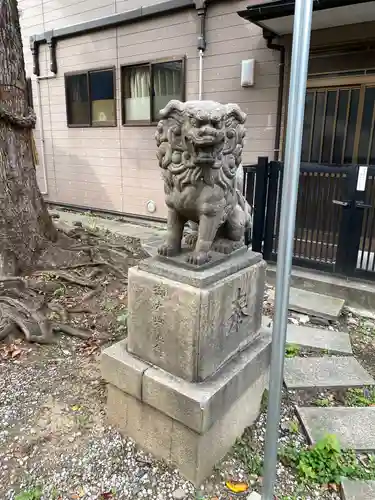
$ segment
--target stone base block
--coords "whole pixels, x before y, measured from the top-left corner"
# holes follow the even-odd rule
[[[222,368],[225,363],[257,338],[261,325],[261,313],[263,300],[266,265],[260,255],[246,250],[241,250],[211,267],[198,271],[193,271],[175,263],[155,258],[142,261],[140,265],[129,270],[128,305],[129,312],[128,325],[129,338],[128,343],[129,352],[189,382],[201,382]]]
[[[121,342],[104,351],[102,359],[102,373],[108,384],[108,415],[109,423],[119,429],[123,434],[132,438],[143,448],[157,457],[173,463],[186,478],[198,486],[211,472],[215,464],[226,454],[245,428],[253,423],[258,414],[263,393],[268,384],[268,372],[270,357],[270,336],[262,333],[258,341],[227,364],[222,371],[201,384],[190,383],[135,358],[126,351],[126,343]]]
[[[241,397],[222,418],[213,425],[208,432],[202,435],[143,402],[127,394],[110,384],[108,386],[108,422],[125,435],[135,440],[138,445],[158,458],[173,463],[188,480],[198,487],[211,472],[214,466],[231,448],[237,437],[241,436],[244,429],[252,424],[258,416],[262,396],[267,384],[266,377],[264,373]]]

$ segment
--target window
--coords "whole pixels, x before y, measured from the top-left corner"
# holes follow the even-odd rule
[[[141,65],[125,67],[122,68],[122,92],[123,124],[145,124],[157,122],[159,118],[159,111],[172,99],[184,100],[184,64],[183,60],[171,61],[145,64]]]
[[[375,85],[359,84],[355,85],[321,87],[308,89],[306,97],[304,128],[302,148],[302,162],[314,162],[326,164],[375,164],[375,135],[374,131],[375,113]]]
[[[67,110],[67,120],[68,126],[77,127],[97,127],[116,126],[116,109],[115,96],[114,73],[114,69],[108,69],[104,70],[96,70],[65,75],[66,102]]]

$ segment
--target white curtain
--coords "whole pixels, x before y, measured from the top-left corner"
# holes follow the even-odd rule
[[[153,121],[158,119],[159,111],[172,99],[180,99],[181,95],[181,82],[182,78],[181,63],[177,62],[175,63],[155,64],[153,67],[153,83],[151,86],[150,67],[142,67],[130,68],[126,70],[126,82],[125,103],[126,121]],[[151,87],[153,90],[153,116],[150,118],[150,95]]]
[[[164,65],[155,65],[153,74],[154,84],[154,95],[153,112],[155,119],[158,119],[159,111],[167,105],[170,100],[175,99],[181,99],[181,63],[167,63]]]
[[[125,100],[125,105],[126,121],[131,121],[150,120],[150,72],[148,67],[139,67],[137,68],[131,68],[127,70],[127,96]]]
[[[167,67],[156,67],[154,70],[154,84],[155,96],[179,96],[181,93],[181,68],[174,69]]]

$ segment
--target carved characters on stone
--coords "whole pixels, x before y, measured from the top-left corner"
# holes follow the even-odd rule
[[[187,221],[192,221],[191,231],[185,242],[194,250],[188,256],[188,262],[199,265],[206,263],[210,259],[209,250],[213,250],[228,253],[243,245],[244,232],[251,226],[252,218],[251,209],[243,196],[243,173],[241,164],[245,130],[244,124],[246,116],[235,103],[224,105],[211,101],[189,101],[185,103],[173,100],[161,112],[161,119],[157,126],[156,139],[158,150],[157,155],[164,179],[165,200],[168,208],[168,229],[165,243],[159,249],[159,254],[166,256],[173,256],[180,253],[184,227]]]
[[[244,291],[238,288],[234,299],[232,303],[232,313],[229,319],[229,325],[227,333],[227,336],[238,332],[245,318],[249,316],[248,311],[248,305],[247,303],[248,299],[246,290]]]

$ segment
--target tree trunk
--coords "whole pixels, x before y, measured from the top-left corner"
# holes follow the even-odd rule
[[[35,124],[35,116],[32,110],[28,108],[24,62],[17,4],[17,0],[0,0],[0,275],[13,275],[32,269],[44,247],[50,242],[56,240],[57,234],[37,184],[35,168],[33,161],[31,139],[32,129]]]

